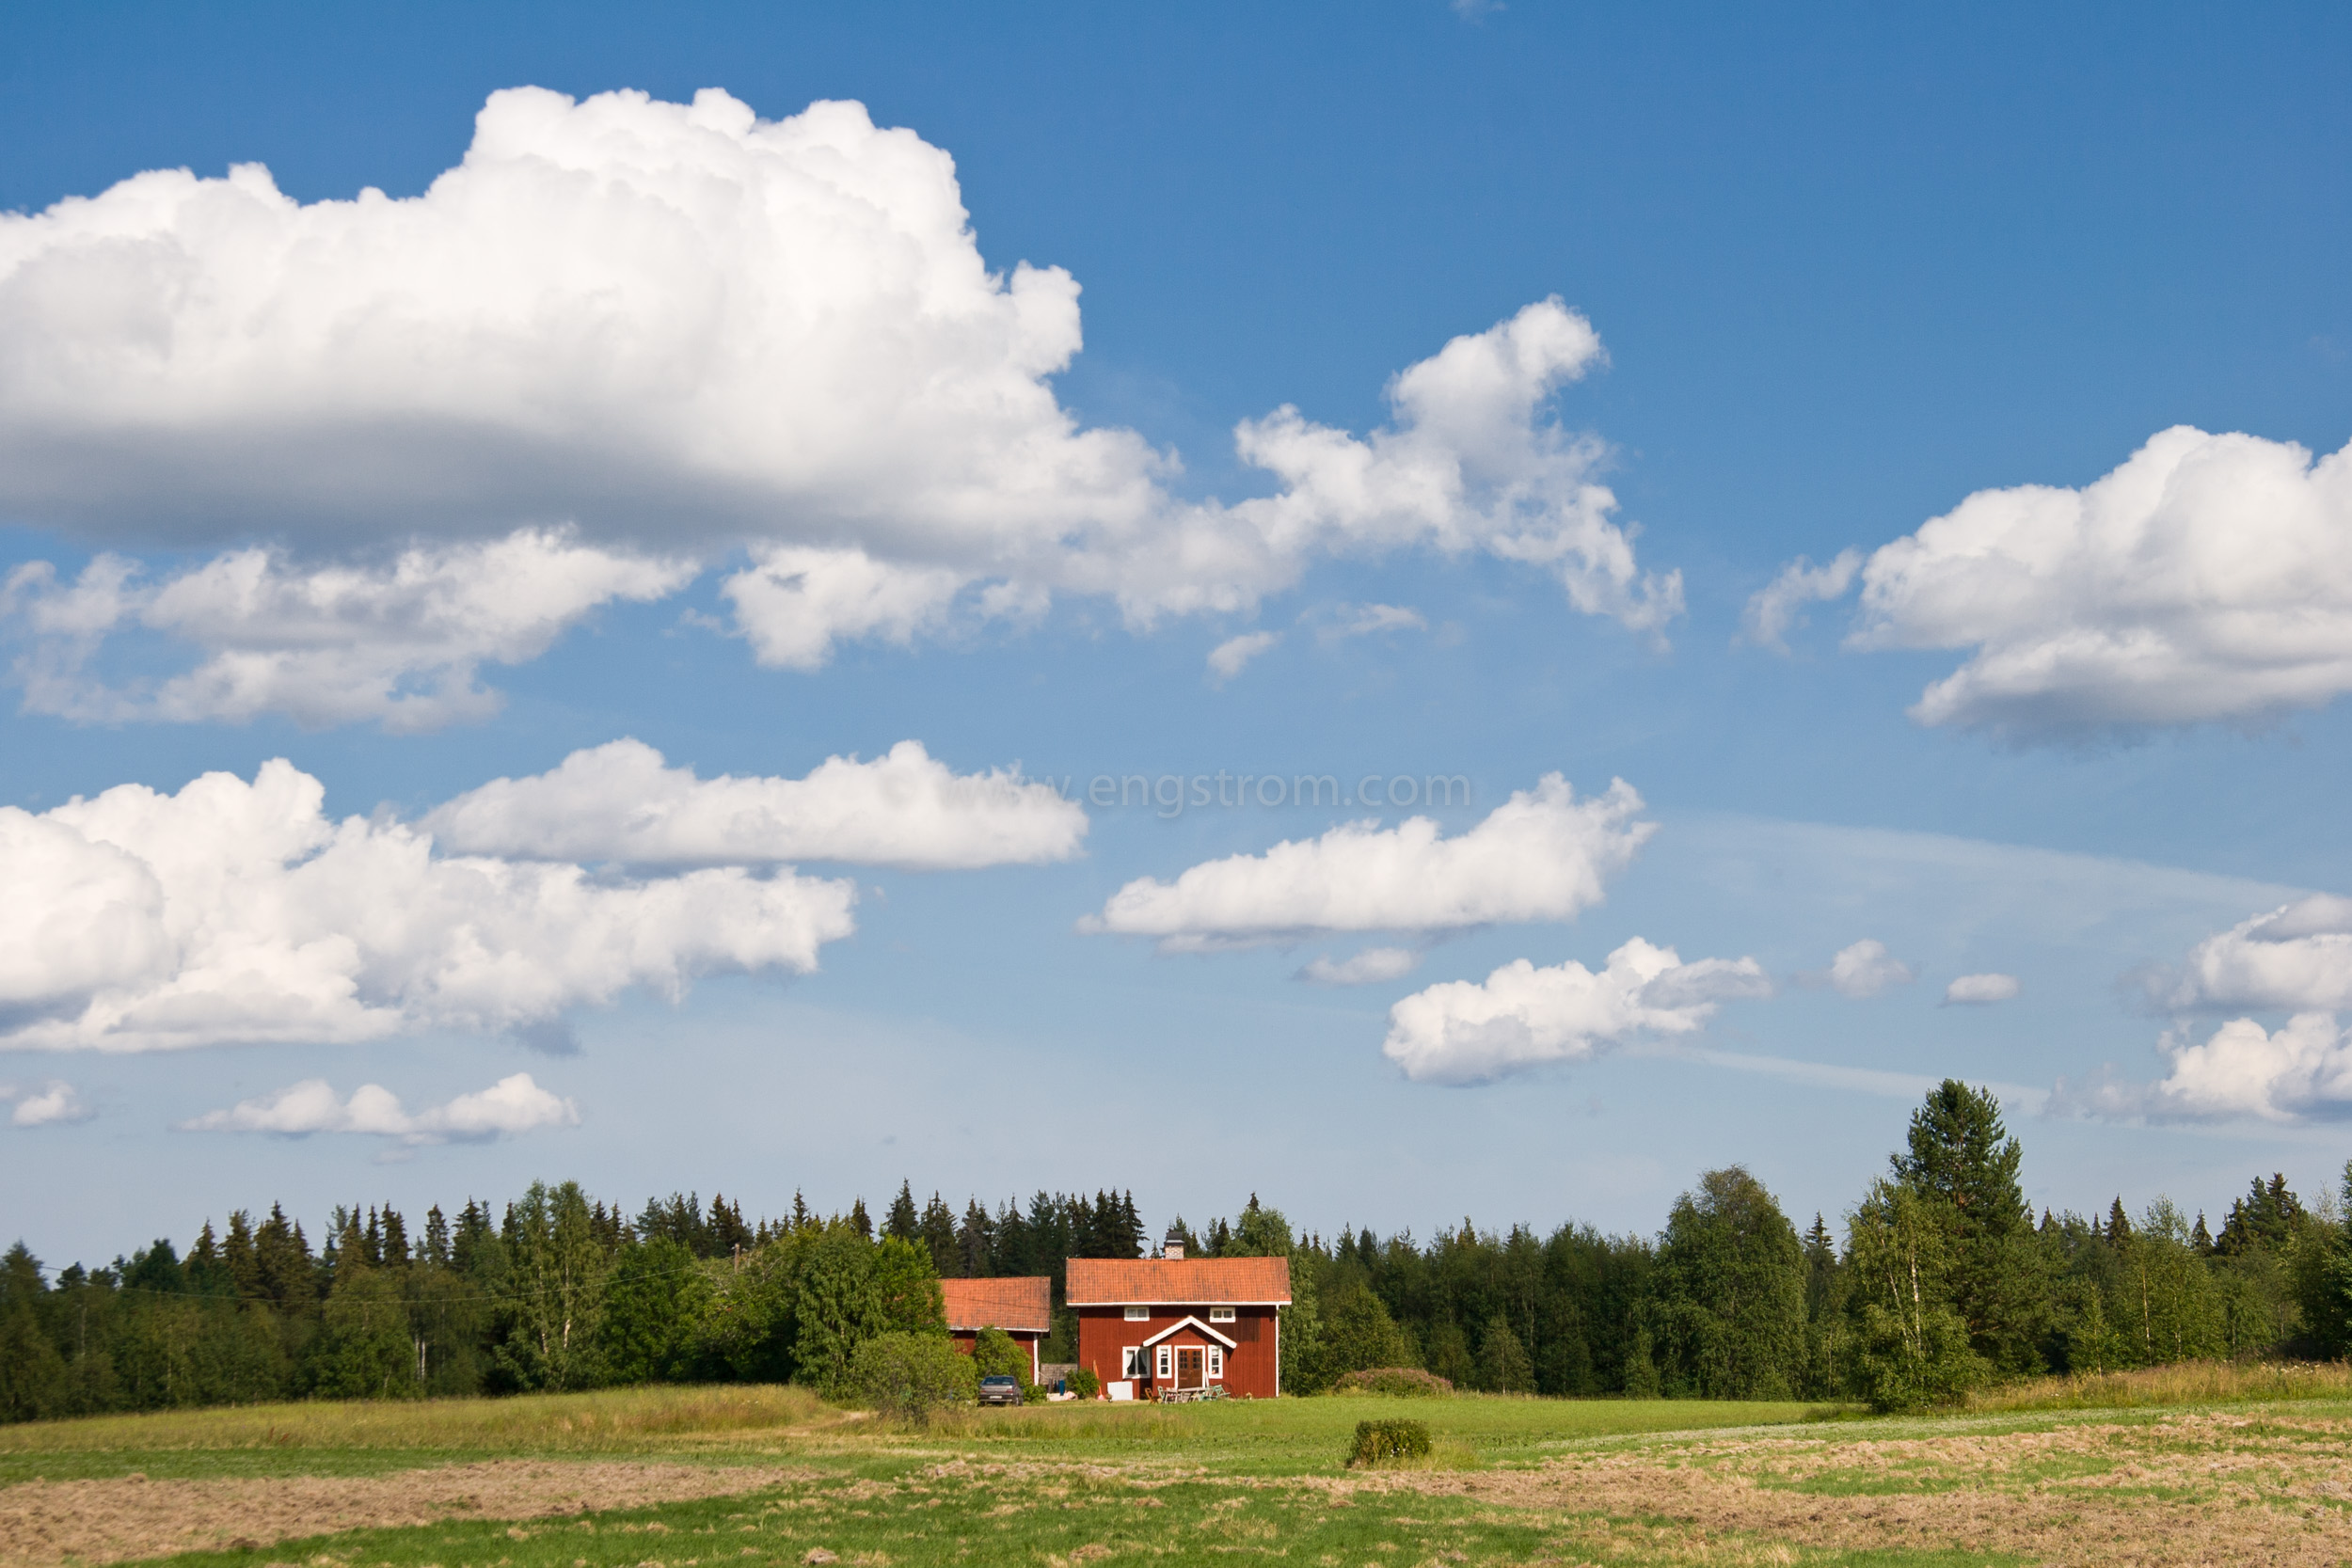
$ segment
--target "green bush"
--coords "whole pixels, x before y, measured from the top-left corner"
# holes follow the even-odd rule
[[[1101,1380],[1089,1368],[1081,1367],[1064,1377],[1065,1387],[1069,1392],[1081,1399],[1092,1399],[1101,1393]]]
[[[853,1395],[882,1415],[925,1427],[933,1412],[946,1406],[976,1402],[977,1390],[977,1373],[972,1357],[960,1353],[944,1335],[904,1332],[877,1335],[860,1343],[851,1356],[846,1384]]]
[[[1031,1384],[1029,1352],[1002,1329],[984,1326],[977,1335],[972,1357],[979,1376],[1009,1375],[1016,1377],[1025,1392]]]
[[[1431,1452],[1431,1442],[1427,1424],[1415,1420],[1359,1421],[1357,1428],[1354,1449],[1347,1460],[1348,1467],[1374,1467],[1390,1464],[1427,1459]]]
[[[1454,1395],[1454,1386],[1449,1379],[1414,1368],[1378,1368],[1349,1372],[1338,1379],[1330,1391],[1335,1394],[1361,1394],[1410,1398],[1442,1398]]]

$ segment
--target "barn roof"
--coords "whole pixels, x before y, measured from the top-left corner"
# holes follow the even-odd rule
[[[1072,1307],[1145,1304],[1199,1305],[1289,1305],[1291,1298],[1289,1260],[1285,1258],[1232,1258],[1228,1259],[1068,1259],[1067,1298]]]
[[[948,1278],[940,1280],[946,1322],[951,1330],[971,1331],[990,1326],[1010,1332],[1051,1333],[1051,1280],[1045,1276],[986,1278]]]

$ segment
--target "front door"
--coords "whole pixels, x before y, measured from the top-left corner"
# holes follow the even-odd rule
[[[1180,1346],[1176,1350],[1176,1386],[1179,1389],[1206,1387],[1205,1354],[1203,1348]]]

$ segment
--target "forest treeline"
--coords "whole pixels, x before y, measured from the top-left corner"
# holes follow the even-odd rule
[[[2022,1154],[1991,1095],[1947,1080],[1914,1113],[1904,1144],[1834,1231],[1820,1214],[1802,1231],[1756,1180],[1738,1165],[1703,1174],[1655,1236],[1607,1236],[1588,1227],[1442,1229],[1427,1241],[1343,1227],[1335,1238],[1300,1234],[1255,1196],[1234,1219],[1168,1227],[1198,1256],[1289,1256],[1295,1285],[1281,1337],[1285,1389],[1310,1393],[1364,1368],[1417,1366],[1475,1389],[1562,1395],[1860,1399],[1884,1410],[1931,1405],[1999,1379],[2217,1357],[2343,1355],[2352,1336],[2352,1187],[2307,1204],[2276,1174],[2235,1200],[2217,1231],[2160,1199],[2139,1215],[2032,1212],[2018,1180]],[[1067,1258],[1146,1256],[1146,1231],[1129,1191],[1057,1194],[958,1212],[904,1185],[877,1223],[861,1199],[846,1214],[816,1215],[797,1197],[784,1215],[747,1222],[739,1202],[675,1194],[629,1215],[568,1183],[537,1185],[500,1209],[469,1199],[452,1219],[436,1206],[416,1224],[389,1206],[338,1208],[317,1248],[280,1206],[204,1225],[183,1255],[167,1240],[103,1267],[46,1272],[20,1243],[0,1262],[0,1419],[294,1398],[449,1396],[662,1381],[797,1381],[838,1390],[859,1346],[882,1333],[942,1333],[941,1277],[1048,1275],[1058,1324],[1044,1359],[1073,1359],[1061,1280]]]

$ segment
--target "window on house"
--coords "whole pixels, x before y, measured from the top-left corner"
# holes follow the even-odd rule
[[[1164,1380],[1172,1378],[1172,1348],[1165,1343],[1157,1347],[1155,1377]]]
[[[1221,1379],[1223,1373],[1223,1348],[1213,1345],[1207,1348],[1207,1376]]]
[[[1149,1318],[1149,1307],[1142,1306],[1129,1306],[1124,1308],[1124,1321],[1136,1322],[1144,1321]]]
[[[1208,1315],[1210,1323],[1231,1323],[1236,1321],[1236,1309],[1232,1307],[1210,1307]]]
[[[1144,1349],[1139,1346],[1131,1346],[1123,1348],[1121,1379],[1135,1379],[1143,1375]]]

